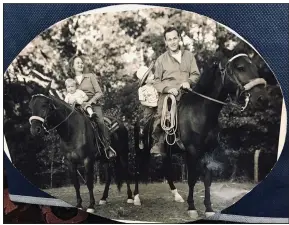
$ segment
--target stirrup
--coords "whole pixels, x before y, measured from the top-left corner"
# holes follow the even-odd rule
[[[165,156],[163,154],[159,153],[151,153],[152,156],[156,158],[159,158]]]
[[[108,159],[115,158],[117,155],[115,150],[110,146],[104,150],[106,158]],[[112,151],[113,152],[113,156],[109,156],[108,151]]]
[[[113,150],[113,152],[116,156],[116,152],[110,145],[109,148],[112,152]]]
[[[176,138],[176,142],[180,149],[184,151],[186,150],[184,145],[180,139],[178,138]]]

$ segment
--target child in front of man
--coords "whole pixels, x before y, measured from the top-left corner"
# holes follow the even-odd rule
[[[140,133],[142,136],[144,127],[153,116],[155,115],[158,104],[158,95],[157,91],[154,87],[153,85],[154,81],[154,74],[150,70],[145,81],[145,85],[141,86],[138,90],[138,97],[141,104],[143,108],[143,116],[141,120],[140,121]],[[149,68],[145,66],[141,66],[138,70],[136,74],[139,80],[142,80],[145,75],[148,71]]]

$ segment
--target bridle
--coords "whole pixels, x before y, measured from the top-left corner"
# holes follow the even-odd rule
[[[241,53],[243,54],[238,54],[229,59],[227,63],[226,63],[224,67],[223,68],[220,61],[219,66],[219,68],[221,73],[222,79],[222,84],[223,86],[226,78],[226,77],[238,86],[237,90],[236,91],[236,99],[245,93],[245,103],[241,108],[239,104],[234,102],[229,93],[230,102],[225,102],[206,96],[199,93],[191,89],[189,91],[200,96],[209,100],[223,105],[227,105],[230,104],[240,108],[242,112],[246,109],[249,103],[250,99],[250,93],[246,92],[251,89],[255,86],[258,85],[263,84],[266,86],[267,82],[262,78],[257,78],[252,80],[243,86],[236,76],[235,76],[233,72],[229,73],[228,69],[231,63],[236,59],[240,57],[245,57],[249,58],[250,57],[246,54]]]
[[[52,128],[48,129],[45,127],[46,121],[47,123],[47,118],[49,117],[51,113],[57,110],[56,107],[52,107],[55,108],[47,114],[45,118],[39,117],[41,116],[36,116],[34,115],[29,118],[29,122],[31,126],[33,120],[37,120],[41,122],[43,129],[48,133],[53,130],[60,126],[63,123],[68,120],[71,115],[75,112],[75,105],[73,105],[73,108],[69,115],[63,120],[58,124]],[[54,101],[51,98],[45,95],[41,94],[36,94],[32,96],[32,100],[35,97],[43,97],[49,99],[50,101]]]

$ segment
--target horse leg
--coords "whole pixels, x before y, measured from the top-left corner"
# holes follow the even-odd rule
[[[82,209],[82,200],[80,194],[80,184],[78,179],[77,168],[77,164],[75,163],[69,163],[68,166],[71,179],[72,182],[74,186],[76,193],[77,203],[76,207],[80,209]]]
[[[210,188],[212,181],[212,173],[210,169],[206,168],[205,171],[204,181],[205,191],[205,195],[204,204],[206,208],[206,212],[205,213],[206,217],[208,217],[214,215],[214,212],[211,205],[210,194]]]
[[[128,198],[127,199],[127,203],[131,204],[135,202],[134,201],[132,195],[132,191],[130,185],[130,174],[128,166],[128,161],[125,166],[125,170],[126,176],[125,178],[127,187],[127,194]]]
[[[139,195],[139,185],[141,169],[141,157],[143,154],[142,155],[139,149],[136,153],[136,167],[135,178],[135,182],[134,199],[134,205],[139,206],[141,205],[141,201]]]
[[[138,205],[139,207],[141,204],[141,202],[139,196],[139,185],[140,173],[138,170],[135,175],[135,183],[134,198],[134,205]]]
[[[111,169],[108,162],[105,162],[104,164],[105,174],[105,178],[106,182],[105,187],[102,198],[101,199],[99,202],[100,205],[105,205],[107,202],[108,195],[109,189],[111,182]]]
[[[86,182],[89,193],[90,199],[90,203],[88,207],[87,212],[94,213],[95,199],[94,200],[93,187],[94,187],[93,183],[94,177],[93,179],[94,165],[94,160],[87,158],[84,161],[85,172],[86,176]]]
[[[173,170],[171,158],[170,156],[166,156],[164,159],[164,163],[165,175],[171,190],[171,194],[172,193],[174,197],[174,201],[182,203],[184,202],[184,200],[180,194],[179,195],[178,191],[175,186],[173,180],[172,172]]]
[[[187,166],[188,170],[188,176],[189,194],[187,200],[188,206],[188,212],[189,216],[193,219],[197,219],[198,215],[198,213],[195,207],[194,202],[193,196],[194,190],[195,185],[200,175],[198,170],[197,169],[197,158],[196,154],[193,154],[196,152],[194,147],[192,146],[190,146],[190,148],[187,154],[186,161]]]
[[[132,196],[132,192],[130,187],[130,183],[129,179],[126,180],[127,188],[127,194],[128,196],[127,203],[131,204],[134,203],[133,197]]]

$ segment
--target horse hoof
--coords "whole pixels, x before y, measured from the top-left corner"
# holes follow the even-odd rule
[[[108,202],[105,200],[100,200],[99,203],[99,205],[104,205]]]
[[[207,217],[211,217],[211,216],[215,215],[215,212],[205,212],[205,216]]]
[[[130,204],[134,203],[134,200],[132,199],[127,199],[127,203]]]
[[[197,210],[188,210],[188,214],[191,219],[197,219],[198,218],[198,214]]]
[[[177,202],[181,203],[185,202],[181,195],[177,194],[176,196],[175,194],[175,200],[174,198],[175,202]]]
[[[141,201],[140,200],[139,195],[135,195],[137,196],[134,196],[134,205],[139,206],[141,205]]]
[[[177,189],[170,191],[173,193],[174,197],[174,201],[176,202],[183,203],[184,201],[184,200],[180,194],[178,193]]]
[[[96,211],[92,208],[88,208],[86,211],[89,213],[94,213]]]

